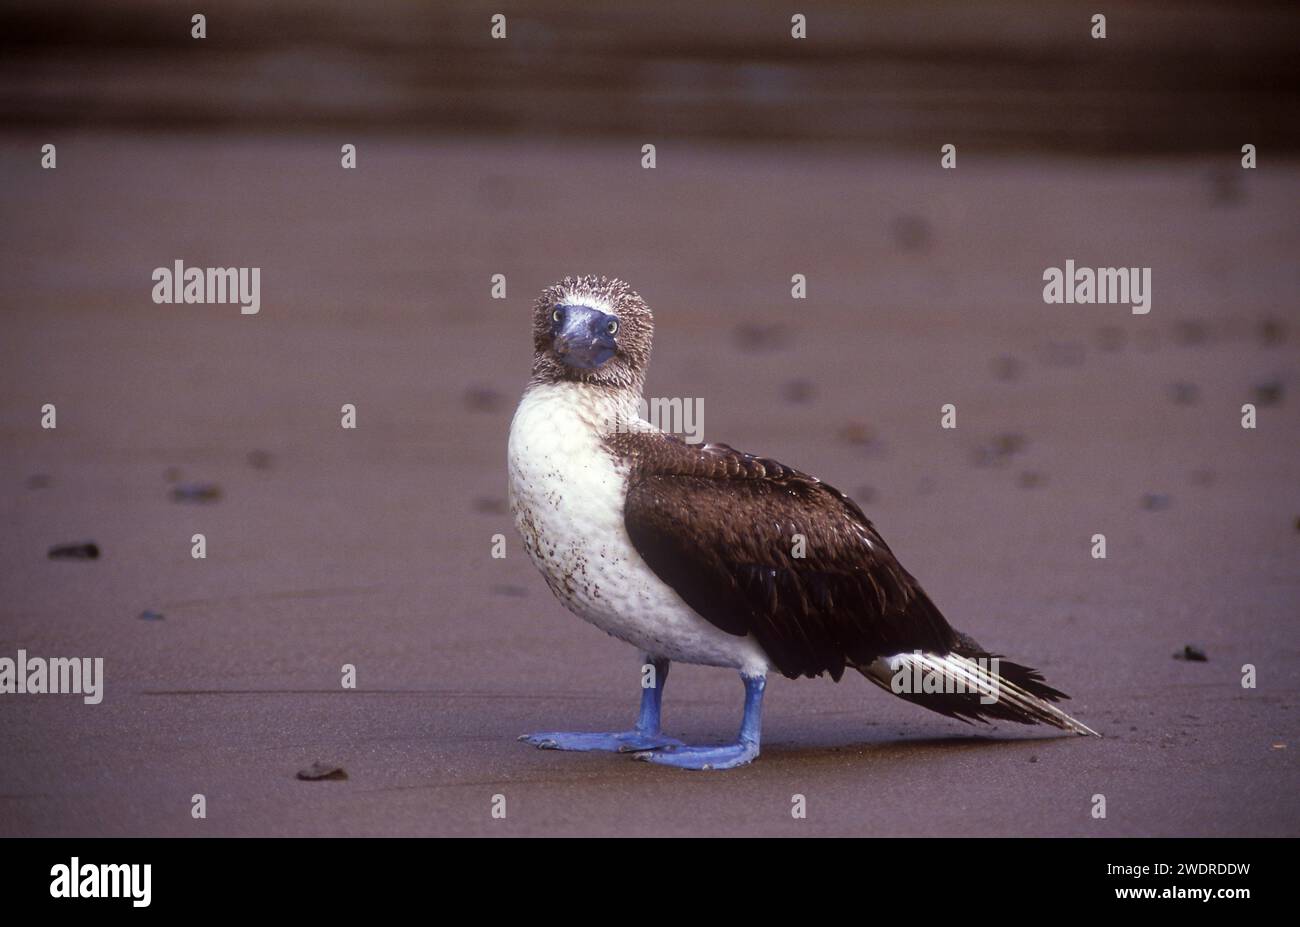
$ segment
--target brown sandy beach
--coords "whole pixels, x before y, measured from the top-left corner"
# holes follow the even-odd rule
[[[1297,307],[1300,163],[1282,158],[1255,172],[1204,156],[1111,159],[964,155],[957,172],[936,169],[937,154],[696,142],[660,146],[658,169],[641,171],[636,142],[360,136],[360,169],[340,171],[335,134],[252,137],[61,133],[57,171],[41,171],[35,153],[50,133],[23,129],[2,136],[5,308],[0,353],[0,655],[103,656],[103,704],[57,695],[0,695],[0,835],[486,834],[1299,835],[1297,614],[1300,609],[1300,311]],[[951,621],[993,649],[1040,668],[1103,739],[1062,738],[1015,726],[965,726],[890,698],[857,679],[770,683],[762,758],[732,773],[694,774],[640,765],[622,757],[541,752],[514,741],[523,731],[621,727],[635,710],[637,654],[565,613],[523,555],[504,507],[505,434],[529,367],[528,309],[538,289],[569,272],[625,277],[657,312],[649,394],[703,398],[705,438],[785,460],[852,494]],[[741,689],[733,673],[677,665],[666,693],[666,728],[679,737],[718,741],[735,731]],[[1119,305],[1044,305],[1041,273],[1066,261],[1153,267],[1152,312],[1142,317]],[[154,305],[150,272],[179,258],[192,266],[261,266],[261,313],[243,317],[235,305]],[[172,501],[176,481],[218,483],[222,498],[207,505]],[[87,539],[102,549],[97,561],[49,560],[50,546]],[[318,759],[347,769],[347,781],[300,782],[294,774]],[[789,299],[790,274],[807,274],[808,300]],[[958,428],[939,429],[939,407],[958,406]],[[357,405],[357,430],[339,428],[341,404]],[[488,298],[493,273],[508,277],[508,299]],[[1258,429],[1239,427],[1244,402],[1258,404]],[[1205,650],[1207,663],[1173,659],[1189,643]],[[57,405],[58,429],[40,428],[42,404]],[[341,665],[356,665],[358,689],[340,689]],[[207,535],[207,559],[190,558],[192,534]],[[807,796],[808,819],[791,820],[793,794]],[[489,557],[493,534],[507,536],[506,559]],[[207,796],[207,819],[191,819],[193,794]],[[1097,532],[1107,535],[1107,560],[1089,556]],[[506,820],[489,816],[494,794],[506,795]],[[1258,688],[1241,687],[1243,664],[1257,667]],[[1090,816],[1095,794],[1106,795],[1107,818]]]

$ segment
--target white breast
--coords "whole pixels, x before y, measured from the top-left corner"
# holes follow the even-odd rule
[[[623,515],[627,471],[606,449],[600,436],[608,431],[620,408],[615,400],[584,385],[565,383],[530,387],[521,401],[511,427],[508,452],[510,505],[527,553],[558,598],[575,614],[651,655],[686,662],[731,667],[750,672],[766,672],[767,659],[753,640],[726,634],[700,617],[647,566],[633,547],[625,529]]]

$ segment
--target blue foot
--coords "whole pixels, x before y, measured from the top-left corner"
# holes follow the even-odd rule
[[[721,770],[745,765],[753,761],[759,754],[759,744],[741,741],[733,744],[712,747],[698,746],[671,747],[636,753],[635,759],[672,767],[695,770]]]
[[[762,701],[765,688],[765,675],[748,676],[741,674],[746,693],[743,719],[737,741],[731,744],[719,746],[691,746],[669,747],[635,754],[635,759],[672,767],[695,770],[713,770],[728,769],[748,764],[759,755]]]
[[[542,749],[550,749],[572,751],[594,751],[631,752],[651,750],[682,745],[680,741],[663,735],[629,731],[617,733],[596,733],[550,732],[523,735],[518,739]]]

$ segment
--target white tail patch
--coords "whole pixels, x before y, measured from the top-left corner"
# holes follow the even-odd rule
[[[1026,722],[1039,722],[1083,735],[1101,735],[1070,716],[1050,702],[1027,691],[999,674],[997,658],[970,658],[951,652],[943,655],[915,651],[878,659],[861,671],[873,682],[899,696],[920,696],[923,704],[925,695],[967,695],[971,700],[972,713],[978,713],[980,705],[998,704],[1010,708]]]

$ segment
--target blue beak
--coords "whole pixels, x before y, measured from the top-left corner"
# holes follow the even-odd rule
[[[582,369],[595,369],[615,355],[617,346],[614,336],[609,333],[610,322],[617,322],[616,317],[585,306],[560,305],[554,311],[560,314],[560,320],[552,319],[553,350],[563,363],[571,367]]]

